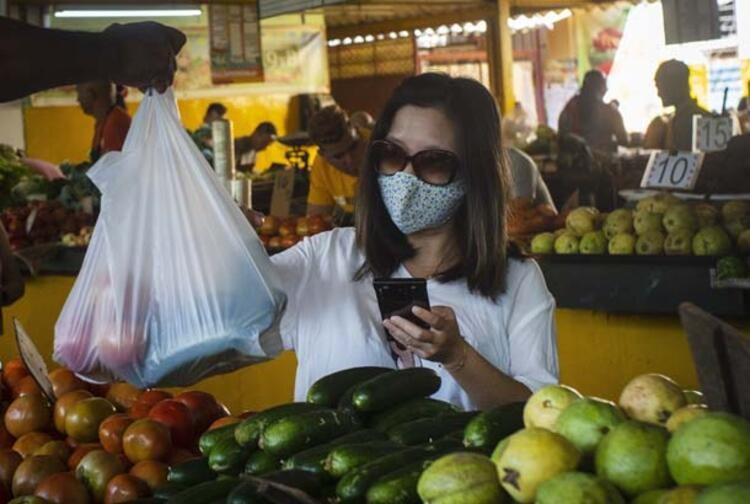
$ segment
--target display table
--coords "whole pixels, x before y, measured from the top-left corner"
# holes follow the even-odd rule
[[[688,345],[676,314],[609,313],[603,309],[583,308],[573,309],[565,307],[570,303],[569,293],[558,289],[555,274],[543,260],[542,268],[549,277],[550,288],[559,300],[556,315],[561,381],[578,389],[584,394],[614,399],[627,381],[635,375],[650,372],[659,372],[670,376],[686,387],[697,388],[697,380]],[[50,365],[54,324],[74,281],[72,274],[61,275],[63,263],[72,272],[76,271],[74,256],[82,257],[82,251],[65,250],[47,268],[57,270],[58,274],[44,274],[27,280],[26,296],[4,311],[5,336],[0,339],[0,356],[3,360],[16,356],[16,350],[11,331],[12,316],[20,319]],[[215,394],[234,412],[266,408],[292,399],[296,360],[293,353],[285,352],[275,360],[202,381],[194,387]],[[742,330],[750,332],[750,320],[746,318],[730,321]],[[579,271],[579,289],[586,285]]]

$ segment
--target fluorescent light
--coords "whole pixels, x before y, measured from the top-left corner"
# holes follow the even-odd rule
[[[127,17],[180,17],[201,16],[201,9],[147,9],[105,10],[62,10],[54,12],[54,17],[59,18],[104,18]]]

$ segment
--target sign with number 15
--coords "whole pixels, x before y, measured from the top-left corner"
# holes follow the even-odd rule
[[[650,188],[692,190],[695,186],[701,169],[704,155],[700,153],[682,152],[671,153],[667,151],[657,151],[651,155],[641,182],[641,187]]]
[[[732,136],[733,130],[733,126],[731,118],[727,117],[703,117],[696,115],[693,118],[693,152],[711,152],[725,150]]]

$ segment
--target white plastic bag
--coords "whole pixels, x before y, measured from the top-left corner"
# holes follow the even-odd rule
[[[283,349],[277,325],[286,300],[260,240],[181,125],[172,91],[144,97],[134,118],[122,151],[105,154],[90,170],[89,176],[102,192],[101,209],[83,265],[55,327],[54,359],[91,381],[125,380],[139,386],[186,386],[212,374],[225,372],[275,356]]]

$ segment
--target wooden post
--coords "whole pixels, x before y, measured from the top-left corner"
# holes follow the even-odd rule
[[[486,20],[488,26],[487,33],[487,47],[491,89],[499,104],[502,113],[506,114],[513,110],[515,103],[515,98],[513,90],[513,74],[512,69],[513,63],[512,40],[511,32],[508,26],[508,20],[510,16],[510,0],[497,0],[495,13]]]

